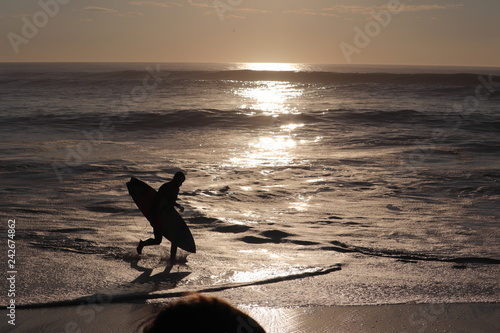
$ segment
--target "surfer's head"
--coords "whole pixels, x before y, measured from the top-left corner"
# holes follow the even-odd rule
[[[174,178],[173,176],[173,181],[178,184],[179,184],[179,187],[185,181],[185,177],[184,173],[180,172],[175,173]]]
[[[252,318],[227,302],[219,298],[195,294],[170,303],[163,308],[151,322],[147,324],[142,333],[184,332],[244,332],[265,333],[265,330]]]

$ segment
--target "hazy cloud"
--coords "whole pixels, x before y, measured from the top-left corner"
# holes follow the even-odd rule
[[[123,13],[119,13],[115,14],[115,16],[126,17],[131,17],[142,16],[145,14],[141,12],[125,12]]]
[[[343,14],[351,14],[370,15],[374,12],[382,10],[387,9],[387,5],[377,6],[369,6],[347,5],[334,5],[334,6],[327,8],[322,9],[322,11],[330,11]],[[462,4],[432,5],[409,5],[403,4],[397,9],[403,12],[415,12],[435,10],[443,10],[465,6]]]
[[[112,14],[113,16],[124,17],[134,17],[141,16],[145,15],[141,12],[121,12],[117,10],[108,8],[92,6],[88,6],[80,9],[76,9],[73,11],[81,12],[89,14]],[[79,21],[86,22],[90,22],[93,20],[89,18],[83,18]]]
[[[23,13],[19,13],[21,14],[17,14],[10,16],[13,18],[31,17],[34,14]]]
[[[224,14],[223,16],[224,18],[225,19],[229,18],[234,19],[243,19],[247,18],[245,16],[237,15],[234,14],[234,11],[229,11],[225,13]],[[221,15],[214,10],[208,10],[203,13],[203,15],[208,16],[218,16]]]
[[[321,16],[336,17],[340,17],[339,15],[332,13],[323,12],[313,11],[309,9],[303,8],[301,9],[295,10],[291,10],[285,11],[282,13],[289,14],[298,14],[302,15]]]
[[[230,18],[231,19],[247,19],[245,18],[247,17],[238,15],[230,14],[224,14],[224,19]],[[214,11],[208,11],[203,14],[203,15],[208,16],[215,15],[213,16],[217,16],[220,14],[218,14]]]
[[[129,4],[137,6],[153,6],[166,8],[177,7],[183,7],[183,5],[182,4],[169,2],[165,3],[161,2],[145,1],[137,1],[133,2],[129,2]]]
[[[269,10],[256,9],[246,8],[234,8],[233,11],[236,12],[241,12],[255,14],[268,14],[273,13]]]
[[[382,8],[386,9],[386,6],[367,6],[347,5],[335,5],[332,7],[322,9],[322,11],[332,11],[337,13],[346,14],[346,13],[353,14],[371,14],[373,11],[382,9]]]
[[[203,13],[207,16],[214,15],[219,16],[218,10],[224,13],[223,14],[224,18],[241,19],[245,19],[246,17],[241,15],[243,13],[250,14],[266,14],[273,13],[269,10],[262,9],[244,8],[239,8],[241,7],[231,5],[230,2],[226,2],[222,0],[218,7],[216,1],[202,2],[197,2],[193,0],[188,0],[189,5],[200,8],[210,9]],[[222,7],[224,5],[227,7]]]
[[[202,3],[193,1],[194,0],[188,0],[189,5],[202,8],[213,8],[217,7],[213,4],[214,2],[215,1],[210,2],[212,3],[210,4],[203,2]]]
[[[387,10],[387,5],[375,6],[345,5],[336,5],[319,10],[313,10],[305,8],[285,11],[282,13],[288,14],[309,15],[314,16],[337,17],[341,17],[341,15],[345,18],[345,14],[356,15],[367,15],[371,16],[374,12],[378,12],[382,10]],[[464,6],[463,4],[431,5],[409,5],[403,4],[397,9],[401,12],[419,12],[435,10],[445,10]]]
[[[450,4],[446,5],[405,5],[402,10],[404,12],[417,12],[421,11],[438,10],[444,10],[454,8],[462,7],[465,5],[463,4]]]
[[[117,13],[118,11],[114,9],[107,8],[101,7],[91,6],[87,6],[85,7],[75,11],[77,11],[89,13],[101,13],[110,14]]]

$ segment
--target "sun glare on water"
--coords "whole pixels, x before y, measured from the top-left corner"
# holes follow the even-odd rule
[[[276,81],[258,81],[236,90],[235,94],[241,97],[243,104],[239,107],[244,110],[248,110],[250,114],[261,113],[267,115],[276,117],[283,114],[296,114],[300,113],[296,105],[296,100],[302,96],[303,90],[288,82]]]
[[[233,93],[241,98],[241,109],[250,111],[249,114],[263,112],[265,115],[278,116],[282,114],[300,113],[298,106],[298,100],[304,93],[304,89],[299,85],[288,81],[284,81],[282,75],[270,73],[262,76],[262,80],[257,79],[253,81],[243,82],[241,88],[233,90]],[[239,69],[243,70],[262,71],[277,72],[300,71],[301,68],[299,64],[280,63],[245,63],[239,65]]]
[[[267,71],[295,71],[300,70],[301,66],[299,64],[287,63],[244,63],[240,65],[240,69],[244,70]]]
[[[259,138],[258,142],[249,144],[251,146],[270,151],[278,151],[283,150],[288,148],[292,148],[296,146],[296,142],[293,139],[285,137],[275,137],[277,138],[269,137],[265,137],[263,138]]]
[[[231,158],[230,160],[232,164],[249,167],[264,166],[282,166],[291,164],[293,160],[293,155],[290,150],[296,147],[297,143],[296,141],[289,137],[283,136],[277,136],[275,137],[261,137],[249,143],[248,148],[244,153],[236,157]]]
[[[294,82],[284,80],[279,74],[270,73],[263,76],[264,80],[241,81],[239,86],[231,92],[239,99],[241,112],[249,116],[263,115],[278,118],[286,115],[301,114],[301,101],[305,92],[304,86]],[[289,123],[249,140],[246,148],[230,158],[231,164],[245,167],[268,166],[283,166],[293,164],[296,159],[295,150],[301,141],[296,138],[295,131],[304,126],[304,124]],[[295,71],[300,70],[300,66],[296,64],[278,63],[247,63],[241,65],[240,69],[259,71]]]
[[[230,158],[231,164],[246,167],[269,166],[284,166],[294,164],[296,159],[295,150],[299,144],[304,143],[304,140],[298,140],[293,132],[295,130],[304,126],[303,124],[290,124],[281,126],[279,132],[271,133],[268,135],[258,137],[250,140],[246,149],[237,153],[237,155]]]

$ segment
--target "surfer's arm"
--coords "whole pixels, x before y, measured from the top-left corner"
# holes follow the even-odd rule
[[[171,186],[171,183],[167,183],[159,189],[158,196],[163,197],[166,202],[167,206],[172,207],[177,207],[183,213],[184,209],[181,205],[177,203],[179,189]]]
[[[176,207],[181,211],[179,212],[183,212],[184,211],[184,207],[179,204],[176,202],[175,201],[174,206]]]
[[[169,193],[169,194],[166,198],[168,203],[170,206],[180,208],[178,209],[182,211],[185,209],[178,203],[177,202],[177,193]]]

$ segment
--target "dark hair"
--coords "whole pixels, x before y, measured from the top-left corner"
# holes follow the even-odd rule
[[[184,173],[179,171],[180,172],[176,172],[173,178],[175,180],[177,180],[183,182],[185,181],[185,177]]]
[[[161,310],[158,314],[146,327],[143,332],[148,333],[183,332],[224,333],[237,333],[241,332],[254,333],[265,333],[265,330],[254,320],[249,316],[222,299],[194,294],[171,303]]]

